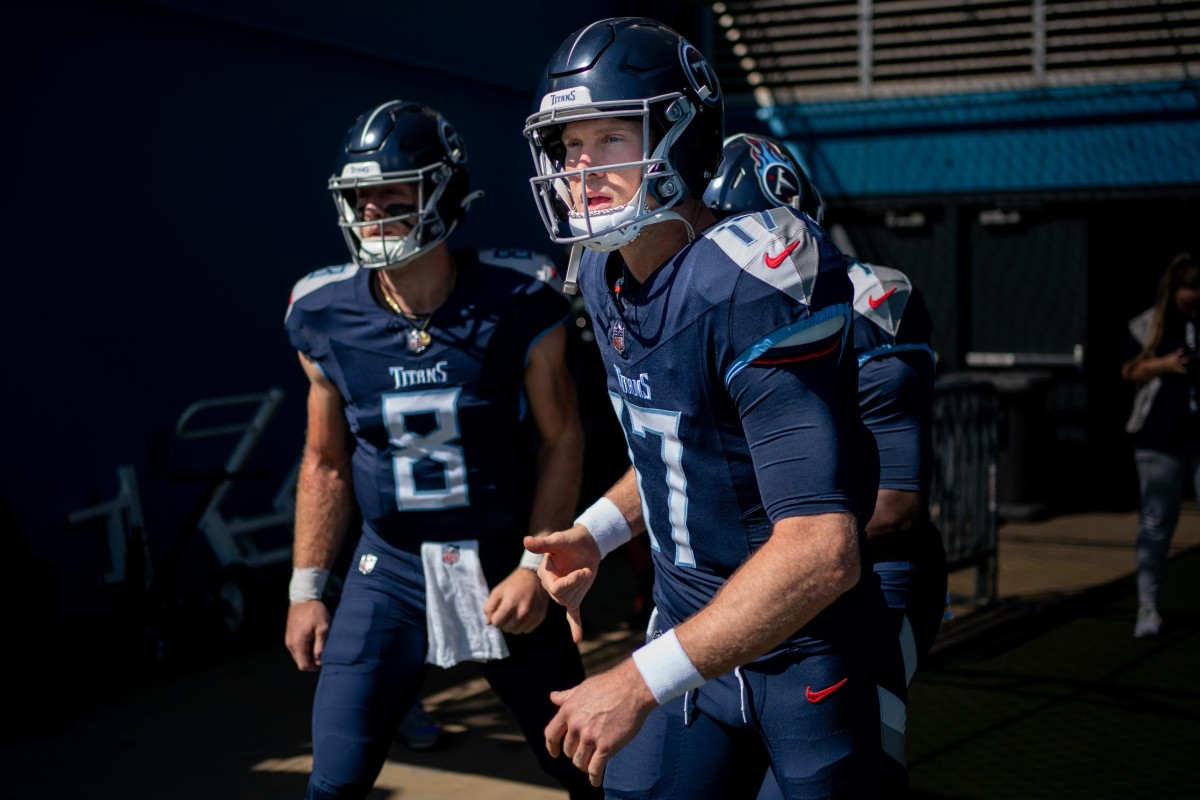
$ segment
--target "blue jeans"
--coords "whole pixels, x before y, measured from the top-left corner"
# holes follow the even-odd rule
[[[1180,514],[1183,495],[1184,481],[1190,478],[1198,497],[1200,497],[1200,455],[1172,454],[1150,449],[1135,449],[1135,459],[1139,480],[1141,502],[1136,547],[1136,557],[1139,606],[1157,608],[1170,545]]]

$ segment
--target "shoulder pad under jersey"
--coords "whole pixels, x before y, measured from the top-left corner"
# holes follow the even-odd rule
[[[853,311],[879,327],[892,337],[896,337],[912,288],[911,282],[903,272],[892,268],[872,265],[856,260],[851,262],[848,272],[854,287]]]
[[[310,273],[295,283],[289,300],[285,320],[290,313],[294,303],[309,294],[327,285],[352,278],[357,274],[359,267],[353,263],[347,263],[323,268]]]
[[[820,268],[820,247],[804,218],[785,206],[766,211],[749,213],[727,218],[704,233],[704,237],[712,241],[740,268],[803,304],[809,305],[814,282]]]

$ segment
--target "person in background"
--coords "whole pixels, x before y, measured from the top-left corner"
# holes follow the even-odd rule
[[[898,797],[896,775],[904,772],[881,748],[880,726],[893,721],[877,687],[877,663],[886,636],[884,601],[866,566],[859,516],[869,513],[875,494],[874,445],[859,418],[854,358],[845,346],[854,295],[843,255],[813,221],[787,207],[719,222],[701,198],[721,159],[724,123],[722,90],[711,66],[691,43],[656,19],[617,18],[598,21],[568,36],[546,66],[525,131],[535,163],[534,196],[553,242],[573,245],[566,286],[579,289],[594,324],[612,406],[624,432],[633,467],[568,529],[525,541],[528,550],[546,554],[538,574],[581,636],[579,609],[604,555],[636,534],[649,536],[654,562],[654,606],[647,644],[613,668],[552,696],[560,711],[545,731],[547,748],[565,754],[612,798],[754,798],[769,768],[789,798]]]
[[[1138,638],[1157,637],[1164,625],[1159,609],[1164,574],[1172,538],[1179,519],[1185,485],[1190,481],[1196,497],[1200,497],[1200,362],[1197,358],[1197,321],[1200,316],[1200,264],[1189,251],[1175,254],[1160,280],[1155,304],[1129,322],[1126,359],[1120,371],[1123,379],[1138,385],[1133,408],[1125,429],[1131,435],[1139,483],[1140,504],[1136,546],[1138,605],[1133,634]]]
[[[868,555],[888,603],[891,629],[901,646],[907,687],[930,649],[945,613],[947,585],[947,559],[942,539],[927,510],[932,469],[932,411],[936,361],[931,344],[931,321],[921,293],[900,270],[872,265],[850,258],[847,269],[854,285],[853,351],[858,364],[858,398],[863,420],[875,438],[880,462],[880,480],[873,513],[866,528]],[[804,169],[782,142],[765,135],[740,133],[725,139],[721,169],[704,194],[706,204],[719,215],[768,211],[781,205],[793,208],[822,224],[825,210],[821,195]],[[769,773],[759,800],[781,796]]]
[[[582,433],[564,350],[569,304],[559,291],[535,276],[546,260],[522,250],[450,249],[447,241],[472,204],[465,145],[455,129],[437,110],[397,99],[368,110],[346,133],[330,187],[352,262],[315,271],[294,285],[285,320],[286,332],[309,382],[307,430],[297,489],[293,567],[285,642],[299,670],[319,672],[313,708],[313,765],[307,797],[365,798],[377,778],[399,724],[418,696],[428,664],[448,667],[462,661],[480,661],[483,675],[514,715],[541,765],[577,800],[600,796],[566,759],[554,758],[544,748],[543,729],[556,712],[548,692],[577,684],[585,676],[579,652],[561,615],[547,615],[549,600],[535,572],[541,558],[522,552],[522,537],[556,531],[569,522],[578,502]],[[322,592],[357,510],[362,530],[332,620]]]
[[[932,645],[945,613],[947,585],[947,557],[942,537],[929,515],[928,505],[933,466],[932,419],[936,358],[931,342],[932,322],[922,294],[902,271],[849,258],[848,271],[854,286],[853,348],[859,367],[859,402],[863,420],[875,438],[880,460],[880,481],[875,506],[866,529],[870,559],[887,598],[895,631],[902,644],[908,684]],[[724,141],[722,169],[705,191],[705,202],[718,214],[765,211],[782,204],[794,208],[822,225],[825,204],[806,170],[779,140],[756,134],[736,134]]]

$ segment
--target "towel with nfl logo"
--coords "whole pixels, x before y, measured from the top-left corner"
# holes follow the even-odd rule
[[[479,560],[477,540],[465,540],[453,542],[423,543],[421,552],[426,584],[427,629],[428,647],[426,662],[446,669],[462,661],[485,661],[506,658],[509,654],[503,634],[499,629],[487,624],[483,610],[489,591]]]

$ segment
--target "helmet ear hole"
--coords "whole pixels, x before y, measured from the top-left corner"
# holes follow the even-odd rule
[[[678,180],[673,176],[649,179],[648,190],[649,194],[660,204],[666,204],[680,192],[680,186]]]

